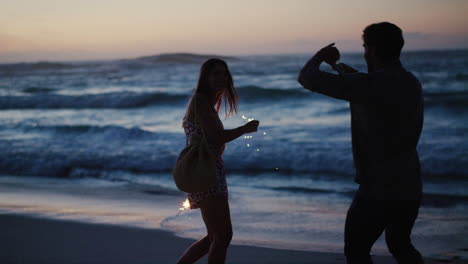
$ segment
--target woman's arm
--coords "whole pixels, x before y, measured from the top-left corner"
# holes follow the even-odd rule
[[[259,121],[255,120],[253,120],[244,125],[234,129],[228,130],[223,130],[223,133],[222,140],[225,143],[229,142],[247,133],[256,132],[259,124]]]
[[[219,127],[217,123],[215,113],[213,113],[211,104],[204,95],[196,95],[196,114],[203,129],[206,136],[207,141],[211,144],[217,145],[221,145],[231,141],[245,134],[257,131],[257,128],[260,122],[255,120],[248,123],[235,129],[225,130]]]

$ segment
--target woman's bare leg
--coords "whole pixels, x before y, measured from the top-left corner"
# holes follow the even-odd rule
[[[209,236],[208,235],[191,245],[184,253],[180,259],[178,260],[177,264],[190,264],[194,263],[208,253],[211,244]]]
[[[200,208],[204,222],[208,231],[208,235],[190,246],[176,264],[190,264],[194,263],[208,253],[208,264],[216,263],[223,264],[225,261],[227,250],[232,237],[232,228],[228,201],[226,197],[217,196],[219,197],[212,197],[204,199],[200,204]]]
[[[226,258],[227,250],[232,238],[232,227],[229,206],[227,197],[218,196],[218,197],[209,198],[201,202],[200,207],[203,219],[206,225],[211,238],[211,245],[208,254],[208,264],[224,264]]]

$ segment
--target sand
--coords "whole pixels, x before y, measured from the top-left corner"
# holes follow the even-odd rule
[[[41,263],[45,264],[53,263],[62,264],[69,263],[78,264],[97,263],[116,264],[122,263],[131,264],[149,263],[156,264],[175,263],[182,252],[191,244],[193,240],[176,237],[171,232],[106,224],[93,224],[64,220],[54,220],[14,214],[0,214],[0,263],[6,264],[10,263],[33,264]],[[326,264],[345,263],[343,254],[283,250],[246,246],[231,245],[229,249],[227,263],[245,264],[264,263],[274,264],[279,263],[289,264],[316,263]],[[395,263],[390,256],[378,256],[374,258],[376,264],[386,264]],[[430,261],[426,263],[467,263],[467,262],[447,260],[443,262]],[[202,259],[197,263],[206,263],[206,259]]]

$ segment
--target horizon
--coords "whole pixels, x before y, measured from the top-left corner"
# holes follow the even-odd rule
[[[145,0],[130,3],[124,0],[82,0],[79,5],[70,0],[46,0],[40,1],[21,0],[3,3],[0,19],[0,64],[19,62],[46,61],[83,61],[141,57],[150,54],[163,54],[183,51],[196,54],[220,54],[228,56],[239,56],[285,54],[312,54],[322,47],[333,42],[344,53],[360,52],[362,48],[361,34],[366,25],[383,21],[391,22],[402,28],[407,50],[468,49],[468,22],[463,11],[468,8],[468,2],[461,0],[442,1],[434,0],[414,0],[409,3],[403,0],[385,1],[360,0],[356,3],[295,0],[287,3],[279,0],[260,0],[253,2],[245,0],[223,3],[213,0],[180,3]]]
[[[0,60],[0,65],[27,64],[50,63],[69,63],[92,62],[107,62],[123,60],[133,60],[140,59],[148,57],[155,57],[165,55],[187,55],[192,56],[192,55],[205,57],[209,56],[218,57],[230,57],[235,58],[239,57],[270,56],[297,56],[308,55],[312,56],[313,54],[303,53],[282,53],[260,54],[241,54],[237,55],[227,54],[208,54],[202,53],[180,52],[169,52],[165,53],[160,53],[141,55],[136,56],[132,57],[126,57],[108,58],[82,59],[48,60],[15,61],[7,62],[1,62]],[[402,50],[402,54],[409,53],[437,52],[468,52],[468,48],[454,48],[452,49],[422,49],[406,50]],[[347,51],[343,52],[339,51],[343,55],[363,55],[365,51]]]

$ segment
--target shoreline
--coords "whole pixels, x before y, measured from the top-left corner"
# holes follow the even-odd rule
[[[132,227],[113,224],[103,224],[85,223],[72,220],[58,220],[20,214],[0,213],[0,245],[2,249],[0,256],[0,263],[74,263],[78,264],[91,263],[130,263],[134,264],[145,263],[175,263],[180,256],[194,240],[178,237],[169,231]],[[230,245],[226,263],[252,263],[283,263],[288,264],[311,263],[333,264],[346,263],[343,254],[331,253],[273,249],[252,246]],[[391,256],[373,256],[376,264],[395,264]],[[468,263],[466,260],[445,259],[440,261],[432,260],[426,260],[426,264],[447,263]],[[203,258],[196,263],[205,263],[207,258]]]

